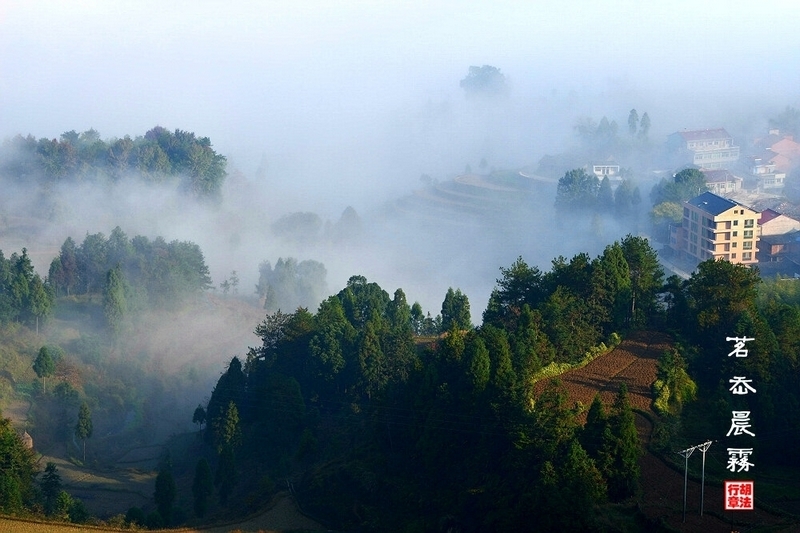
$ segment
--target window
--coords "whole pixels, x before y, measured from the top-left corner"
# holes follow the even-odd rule
[[[736,253],[732,253],[731,256],[732,259],[736,259],[737,258],[737,254]]]
[[[752,241],[744,241],[743,244],[743,249],[748,250],[752,250]]]
[[[698,222],[699,217],[697,212],[692,212],[691,215],[691,219],[696,222],[697,220]]]
[[[749,228],[755,227],[754,226],[754,219],[746,219],[744,222],[744,227]]]
[[[744,239],[753,238],[753,230],[745,230],[744,233]]]
[[[747,261],[747,260],[751,260],[752,256],[752,252],[744,252],[742,256],[742,260]]]
[[[732,248],[736,248],[738,243],[736,242],[732,242],[731,244]]]
[[[732,233],[733,237],[737,237],[738,235],[738,231],[733,231]]]

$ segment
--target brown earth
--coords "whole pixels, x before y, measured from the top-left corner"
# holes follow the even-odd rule
[[[323,527],[299,513],[288,493],[279,493],[268,510],[240,522],[201,528],[181,528],[158,530],[173,533],[278,533],[286,531],[326,531]],[[106,527],[98,527],[23,520],[0,517],[0,532],[5,533],[73,533],[81,531],[132,531]]]
[[[641,512],[654,524],[660,524],[680,532],[715,533],[729,533],[735,531],[800,531],[800,524],[769,513],[759,508],[751,512],[724,512],[723,507],[723,488],[706,483],[704,494],[704,516],[699,516],[701,490],[700,482],[689,480],[687,492],[687,510],[685,523],[683,519],[683,495],[684,479],[683,472],[676,470],[646,448],[650,441],[653,427],[647,417],[637,413],[636,420],[639,433],[646,450],[640,461],[642,489],[639,506]],[[652,408],[651,385],[655,381],[658,357],[672,344],[668,335],[652,332],[636,332],[611,352],[596,359],[584,367],[564,373],[560,378],[569,395],[570,402],[580,402],[587,408],[598,392],[606,408],[612,404],[620,383],[627,383],[630,401],[634,408],[657,418]],[[545,381],[536,384],[535,390],[538,394],[547,386]]]

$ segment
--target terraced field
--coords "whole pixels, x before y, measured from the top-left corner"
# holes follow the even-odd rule
[[[800,524],[771,514],[761,509],[750,512],[723,512],[723,488],[706,482],[704,516],[698,516],[701,491],[700,483],[690,480],[687,493],[687,521],[683,523],[683,472],[676,470],[654,454],[647,451],[640,460],[642,492],[640,509],[653,523],[660,523],[677,531],[704,533],[743,531],[778,531],[793,532],[800,531]],[[662,333],[639,332],[624,341],[613,351],[594,360],[584,367],[570,371],[560,377],[569,395],[569,403],[580,402],[587,407],[598,392],[606,408],[611,405],[621,383],[627,383],[631,403],[635,409],[653,416],[651,386],[655,379],[658,358],[670,345],[671,339]],[[649,443],[653,427],[647,417],[637,413],[636,421],[643,444]],[[544,389],[546,382],[539,382],[536,387],[537,393]]]

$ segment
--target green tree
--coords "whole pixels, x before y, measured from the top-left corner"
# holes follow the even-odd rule
[[[506,77],[502,74],[498,68],[488,65],[484,65],[480,67],[476,66],[470,66],[469,71],[466,77],[460,81],[460,86],[469,98],[480,97],[493,97],[507,95],[508,88],[506,84]]]
[[[42,280],[38,274],[35,274],[29,286],[28,307],[28,311],[35,320],[35,331],[38,336],[40,321],[50,314],[52,310],[53,300],[53,296],[51,292]]]
[[[425,317],[421,304],[415,301],[410,310],[411,315],[412,327],[414,335],[418,336],[422,334]]]
[[[478,335],[472,335],[466,344],[464,357],[467,367],[466,372],[467,380],[467,384],[474,395],[479,395],[485,390],[491,375],[491,362],[489,352],[483,340]]]
[[[700,355],[691,361],[696,376],[702,385],[716,386],[718,380],[726,375],[722,370],[728,358],[719,356],[730,352],[726,337],[733,336],[737,324],[745,313],[757,314],[755,303],[760,278],[757,270],[727,261],[710,259],[699,264],[696,271],[687,282],[686,291],[689,307],[688,317],[683,317],[682,324],[686,335],[690,338],[691,342],[700,348]]]
[[[52,462],[48,462],[39,484],[42,496],[45,514],[51,515],[55,512],[57,498],[62,489],[62,483],[56,464]]]
[[[654,406],[659,412],[667,414],[678,414],[685,403],[695,399],[697,392],[697,386],[688,374],[685,361],[676,347],[664,352],[659,359],[657,370],[657,378],[653,385],[655,395]]]
[[[591,458],[597,459],[603,444],[603,436],[608,425],[608,417],[599,395],[600,394],[596,394],[590,407],[587,413],[587,420],[580,434],[580,442]]]
[[[632,180],[624,179],[615,191],[613,204],[616,216],[621,218],[635,216],[637,213],[636,209],[641,200],[639,193],[638,188]]]
[[[615,200],[608,176],[604,176],[600,183],[597,198],[597,207],[599,211],[612,211],[615,206]]]
[[[647,323],[648,319],[652,319],[658,310],[657,297],[662,288],[664,273],[659,261],[657,253],[646,238],[627,234],[620,243],[623,256],[628,265],[628,270],[630,278],[630,305],[627,321],[638,328]]]
[[[630,135],[633,136],[637,133],[639,122],[639,117],[636,109],[631,109],[628,119],[628,126]]]
[[[208,499],[211,495],[213,491],[213,480],[210,466],[208,462],[205,458],[201,458],[196,464],[194,480],[192,486],[192,491],[194,499],[194,510],[197,517],[202,518],[208,510]]]
[[[592,208],[596,205],[600,184],[599,179],[593,174],[589,174],[582,168],[568,171],[563,177],[559,179],[556,196],[556,207],[560,209],[583,209]]]
[[[79,408],[78,419],[74,432],[76,437],[83,441],[83,460],[85,463],[86,457],[86,440],[92,436],[93,432],[93,425],[90,410],[87,403],[83,402]]]
[[[650,219],[655,231],[658,240],[666,242],[669,238],[669,225],[678,225],[682,223],[683,215],[683,209],[680,203],[674,202],[662,202],[654,205],[650,213]]]
[[[232,357],[227,370],[219,379],[212,393],[206,408],[206,442],[215,446],[224,438],[221,432],[222,428],[221,423],[225,418],[231,401],[237,406],[237,416],[244,403],[246,383],[246,377],[243,371],[241,362],[238,357]]]
[[[126,298],[127,286],[121,267],[118,263],[116,266],[107,272],[105,283],[103,287],[103,310],[108,325],[114,335],[118,335],[122,328],[124,318],[127,312],[127,302]]]
[[[380,342],[380,328],[377,320],[370,320],[366,324],[358,344],[357,350],[361,380],[361,389],[366,397],[370,400],[383,390],[388,381],[388,364]]]
[[[173,474],[169,468],[165,468],[160,470],[155,482],[154,499],[159,513],[166,524],[171,523],[171,518],[173,505],[177,496],[177,490]]]
[[[654,205],[669,202],[680,204],[708,190],[705,174],[700,170],[693,168],[686,168],[676,173],[671,182],[663,179],[651,190],[651,200]]]
[[[651,121],[649,116],[646,111],[641,117],[639,127],[639,131],[638,135],[640,139],[648,139],[649,130],[651,126]]]
[[[609,496],[616,501],[635,495],[638,489],[640,472],[639,461],[641,449],[633,411],[628,398],[627,386],[622,383],[616,396],[609,419],[608,431],[606,431],[603,446],[603,452],[607,459],[605,465],[605,472],[608,485]]]
[[[46,378],[52,375],[55,371],[55,362],[49,350],[46,346],[41,347],[33,364],[33,369],[38,377],[43,380],[43,390],[46,395]]]
[[[34,478],[37,472],[35,455],[32,449],[28,449],[12,425],[11,420],[0,416],[0,470],[0,512],[7,514],[16,514],[22,512],[27,504],[32,503],[34,492]]]
[[[469,329],[472,327],[469,303],[467,296],[458,289],[454,292],[451,286],[448,290],[442,305],[441,315],[442,319],[442,326],[443,331],[448,331],[454,327],[458,329]]]
[[[219,500],[221,505],[226,505],[231,494],[238,480],[236,470],[235,452],[231,449],[224,449],[220,455],[218,460],[217,469],[215,474],[214,483],[218,488],[218,492]]]
[[[533,309],[546,299],[547,293],[543,285],[543,276],[538,267],[528,265],[521,256],[508,268],[500,267],[502,277],[496,280],[497,286],[492,292],[486,310],[483,315],[483,323],[498,326],[502,326],[513,330],[516,319],[525,303]]]
[[[616,242],[606,247],[602,255],[596,260],[592,270],[592,291],[589,299],[596,322],[603,328],[603,332],[607,335],[622,328],[629,313],[630,307],[631,284],[629,268],[620,244]]]
[[[217,420],[219,440],[217,444],[218,450],[225,448],[235,449],[241,445],[242,435],[240,425],[239,412],[234,401],[230,400],[222,419]]]
[[[192,422],[199,425],[200,431],[202,431],[202,425],[206,422],[206,412],[204,408],[199,404],[195,410],[193,416]]]

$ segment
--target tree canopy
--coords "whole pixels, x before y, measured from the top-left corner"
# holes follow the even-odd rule
[[[59,139],[52,139],[17,136],[0,145],[0,179],[23,185],[35,184],[46,189],[57,183],[70,182],[114,183],[126,179],[135,178],[147,183],[173,181],[188,194],[199,199],[219,199],[226,174],[226,158],[213,150],[208,137],[197,137],[194,133],[178,129],[171,131],[158,125],[141,136],[102,140],[98,132],[92,129],[79,134],[73,130],[62,134]]]
[[[500,69],[489,65],[481,66],[470,66],[467,76],[461,80],[459,84],[469,98],[502,96],[508,93],[508,88],[505,75],[501,73]]]

